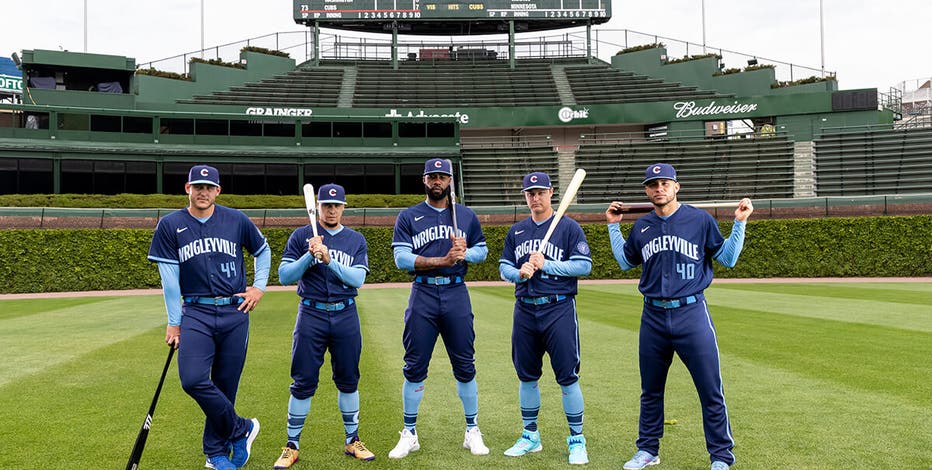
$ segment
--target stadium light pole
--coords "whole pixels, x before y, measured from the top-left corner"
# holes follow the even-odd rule
[[[88,0],[84,0],[83,4],[84,8],[83,22],[84,30],[84,47],[83,49],[86,54],[88,51],[88,27],[87,29],[88,17],[87,11],[88,5]]]
[[[202,60],[204,58],[205,40],[205,14],[204,0],[201,0],[200,3],[201,35],[201,55]]]
[[[707,53],[706,52],[706,31],[705,10],[705,0],[701,0],[701,18],[702,38],[703,54]]]
[[[819,8],[820,30],[820,43],[821,65],[821,75],[824,79],[825,75],[825,57],[824,34],[824,29],[823,6],[823,0],[819,0]]]

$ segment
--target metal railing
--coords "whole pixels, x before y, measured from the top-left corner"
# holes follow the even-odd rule
[[[932,193],[902,195],[817,197],[784,199],[759,199],[755,201],[754,219],[806,218],[869,216],[924,215],[932,211]],[[121,228],[154,229],[159,218],[177,209],[108,209],[24,207],[20,208],[0,208],[0,229],[108,229]],[[297,227],[308,223],[304,209],[245,209],[245,213],[261,228]],[[353,227],[393,226],[397,214],[404,208],[347,208],[344,214],[344,223]],[[482,217],[485,225],[510,225],[527,217],[527,207],[523,205],[508,206],[473,206],[473,210]],[[578,221],[585,223],[603,223],[608,200],[603,204],[573,204],[566,212]],[[716,218],[729,219],[733,217],[734,208],[708,209]],[[686,201],[692,203],[735,202],[718,200],[714,201]]]
[[[719,54],[723,66],[738,67],[750,61],[774,65],[777,81],[792,81],[809,76],[834,77],[835,72],[827,72],[821,69],[768,58],[758,54],[742,52],[626,29],[603,29],[593,28],[591,36],[592,43],[591,52],[594,57],[610,63],[611,57],[621,50],[634,46],[658,43],[664,43],[669,58],[684,57],[710,53]],[[248,46],[256,46],[288,53],[299,63],[313,59],[314,52],[313,37],[309,28],[301,31],[277,32],[138,64],[138,68],[150,68],[179,73],[187,73],[190,60],[194,58],[215,59],[238,63],[241,48]],[[321,59],[384,60],[391,58],[391,36],[384,35],[374,38],[370,35],[357,34],[321,29],[319,35]],[[548,58],[587,57],[586,29],[574,28],[555,35],[544,35],[537,33],[518,33],[515,40],[515,58]],[[411,53],[420,55],[421,49],[445,49],[449,52],[480,50],[492,51],[495,59],[510,59],[509,45],[502,35],[494,38],[465,36],[430,37],[399,36],[398,60],[405,60]]]

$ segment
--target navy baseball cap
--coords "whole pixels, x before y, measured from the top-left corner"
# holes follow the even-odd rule
[[[188,184],[194,185],[195,184],[204,184],[216,186],[220,186],[219,173],[216,168],[206,165],[197,165],[190,168],[188,179]]]
[[[549,175],[543,172],[533,172],[523,177],[523,191],[527,191],[531,189],[547,189],[551,188],[551,181]]]
[[[641,183],[645,185],[649,182],[656,179],[667,179],[676,182],[677,178],[676,172],[673,166],[665,163],[657,163],[647,167],[645,174],[645,180]]]
[[[342,186],[335,184],[326,184],[319,187],[317,198],[318,203],[333,203],[346,204],[345,190]]]
[[[452,177],[453,176],[451,163],[447,160],[438,158],[434,158],[425,162],[424,173],[422,174],[427,175],[433,173],[440,173],[448,175]]]

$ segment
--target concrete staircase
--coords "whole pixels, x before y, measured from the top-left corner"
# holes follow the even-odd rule
[[[352,107],[354,92],[355,92],[358,70],[355,66],[348,66],[344,68],[343,80],[337,103],[337,108],[348,108]]]
[[[567,77],[565,71],[566,64],[553,64],[551,67],[551,71],[556,88],[562,105],[567,106],[574,106],[577,104]]]

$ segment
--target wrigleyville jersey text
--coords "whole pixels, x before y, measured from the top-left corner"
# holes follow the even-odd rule
[[[448,208],[438,211],[424,202],[403,210],[397,217],[393,235],[392,247],[401,246],[408,246],[415,255],[426,257],[441,257],[446,255],[452,247],[451,235],[453,234],[452,211]],[[466,239],[467,248],[484,245],[486,241],[479,222],[474,212],[467,207],[456,204],[458,235]],[[429,276],[465,276],[467,270],[466,263],[458,263],[453,266],[417,272]]]
[[[268,248],[265,237],[243,212],[215,204],[214,212],[204,224],[192,216],[186,208],[171,213],[159,220],[147,258],[155,262],[179,265],[181,294],[185,296],[227,296],[246,291],[243,247],[254,256]]]
[[[561,218],[554,230],[549,241],[542,251],[541,242],[551,223],[552,218],[539,225],[529,217],[512,226],[505,239],[502,256],[499,261],[520,269],[523,264],[529,260],[531,253],[540,251],[547,260],[561,261],[574,260],[587,260],[591,262],[590,249],[584,233],[576,221],[568,217]],[[539,270],[526,282],[516,284],[516,296],[537,296],[554,294],[573,295],[577,293],[578,278],[552,275]]]
[[[662,298],[681,298],[701,292],[709,286],[713,277],[712,260],[725,241],[714,218],[703,210],[683,204],[668,219],[662,219],[653,212],[640,217],[634,224],[625,245],[624,254],[628,261],[635,265],[643,265],[644,272],[639,285],[640,292],[647,297]]]
[[[324,302],[336,302],[357,296],[357,289],[343,284],[337,275],[324,263],[314,263],[306,270],[299,281],[297,290],[298,296]],[[334,236],[319,226],[318,233],[323,236],[322,243],[327,246],[332,263],[337,262],[345,267],[361,268],[369,273],[367,243],[363,235],[345,226]],[[282,257],[283,261],[294,262],[308,252],[308,241],[313,235],[310,224],[295,230],[290,236]]]

